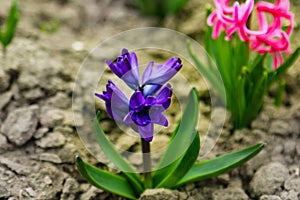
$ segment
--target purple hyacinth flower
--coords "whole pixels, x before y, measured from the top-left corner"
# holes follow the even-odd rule
[[[123,122],[124,117],[128,114],[129,110],[129,102],[127,98],[122,92],[113,82],[109,80],[107,85],[106,86],[106,91],[102,92],[104,93],[102,94],[95,93],[95,96],[105,101],[106,109],[107,111],[113,119],[117,120],[115,121]]]
[[[124,119],[124,122],[129,125],[137,132],[138,132],[143,139],[148,142],[152,142],[154,131],[154,124],[156,124],[164,126],[168,126],[168,121],[163,114],[163,110],[164,111],[169,107],[171,102],[172,90],[169,84],[161,90],[157,96],[158,97],[150,96],[144,97],[143,93],[138,90],[131,96],[129,103],[129,112]]]
[[[180,58],[176,57],[172,57],[164,64],[160,64],[155,67],[153,67],[154,63],[153,61],[149,63],[149,64],[143,74],[142,80],[143,88],[143,92],[144,96],[152,95],[156,92],[168,81],[182,68],[182,62]]]
[[[127,49],[123,49],[122,51],[122,55],[117,58],[115,62],[108,60],[106,62],[114,74],[115,74],[125,82],[128,86],[134,90],[138,89],[139,85],[139,73],[138,62],[136,54],[133,52],[130,54]]]
[[[171,102],[172,90],[169,84],[163,87],[182,67],[182,63],[180,59],[176,57],[171,58],[164,64],[160,64],[153,68],[155,62],[151,61],[143,74],[142,80],[142,84],[139,83],[139,76],[138,61],[135,53],[133,52],[130,54],[127,49],[123,49],[122,54],[114,62],[106,61],[111,70],[120,78],[132,89],[135,91],[129,101],[126,97],[115,85],[113,82],[109,81],[103,94],[95,94],[96,96],[105,101],[107,112],[117,121],[129,125],[132,129],[139,133],[144,140],[149,142],[152,141],[154,132],[154,123],[163,126],[168,126],[168,121],[163,113],[170,106]]]

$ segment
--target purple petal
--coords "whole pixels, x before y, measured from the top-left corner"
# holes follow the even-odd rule
[[[143,96],[142,92],[138,91],[137,91],[131,96],[129,104],[131,109],[135,109],[139,107],[144,104],[145,100],[144,96]]]
[[[136,90],[139,88],[139,76],[138,72],[137,72],[133,69],[130,70],[124,74],[121,78],[131,89]]]
[[[152,109],[149,111],[150,119],[151,117],[151,122],[162,126],[168,126],[168,122],[167,118],[162,114],[160,109]]]
[[[124,117],[123,122],[129,125],[134,123],[131,117],[132,113],[130,112]]]
[[[99,98],[104,101],[105,101],[105,103],[106,109],[108,113],[111,117],[113,116],[112,112],[110,99],[111,97],[107,95],[107,94],[104,90],[103,94],[101,94],[95,93],[95,96]]]
[[[132,52],[131,57],[131,63],[130,63],[133,70],[134,71],[134,75],[138,77],[139,77],[138,62],[137,56],[136,56],[135,52]]]
[[[158,94],[156,98],[157,98],[158,102],[160,100],[166,99],[164,98],[168,98],[172,96],[172,89],[170,84],[167,84]]]
[[[130,60],[129,62],[130,57],[129,54],[127,55],[123,55],[118,57],[116,63],[117,66],[119,71],[122,73],[122,76],[130,70],[131,70]]]
[[[157,104],[161,104],[164,108],[165,109],[167,109],[170,105],[171,104],[171,100],[172,94],[173,94],[172,89],[170,84],[167,84],[159,93],[157,96]]]
[[[155,84],[162,85],[166,83],[168,81],[181,69],[182,65],[181,59],[176,57],[174,57],[170,59],[163,65],[159,64],[159,65],[151,69],[149,69],[150,67],[148,66],[144,73],[143,78],[143,85],[150,84],[150,85]]]
[[[104,61],[106,62],[106,63],[114,74],[116,74],[120,79],[122,75],[115,64],[111,61],[109,60]]]
[[[131,114],[131,118],[137,125],[141,126],[145,126],[149,124],[150,122],[151,124],[151,119],[150,119],[148,111],[147,113],[132,112]]]
[[[152,96],[148,96],[146,99],[145,104],[145,106],[151,106],[155,105],[157,101],[156,102],[156,98]]]
[[[139,126],[138,129],[139,133],[144,140],[148,142],[151,142],[153,138],[154,132],[154,127],[152,123],[151,123],[146,126]]]
[[[143,74],[142,80],[142,84],[146,84],[145,83],[150,77],[151,76],[154,63],[154,61],[151,61],[148,65]]]
[[[165,64],[165,66],[169,66],[169,67],[174,69],[178,71],[179,71],[182,66],[181,63],[181,59],[180,59],[176,57],[173,57],[169,59]]]
[[[139,133],[139,126],[137,124],[133,123],[131,124],[130,125],[130,126],[135,132]]]
[[[103,97],[104,95],[97,93],[95,93],[95,96],[103,100],[104,100]]]
[[[95,96],[105,101],[109,100],[110,98],[107,94],[106,90],[105,92],[104,90],[103,94],[95,93]]]
[[[138,89],[139,85],[139,70],[137,57],[135,53],[133,52],[132,52],[130,60],[130,65],[131,69],[124,74],[122,78],[127,85],[134,90]]]
[[[122,51],[122,55],[128,54],[129,53],[127,49],[125,48],[123,48]]]
[[[128,100],[124,94],[122,92],[112,81],[108,81],[108,85],[107,83],[106,88],[107,91],[104,91],[103,94],[101,94],[95,93],[95,96],[105,101],[106,109],[113,119],[117,121],[122,121],[129,111],[129,104]]]
[[[109,60],[105,61],[110,68],[114,74],[115,74],[125,82],[130,88],[134,90],[138,89],[139,85],[139,74],[138,61],[135,53],[133,51],[131,55],[130,54],[127,49],[123,49],[122,51],[122,55],[118,56],[115,62],[115,63]]]
[[[163,85],[157,84],[146,84],[148,85],[143,85],[142,90],[143,90],[143,94],[145,97],[148,96],[154,95],[162,86]]]

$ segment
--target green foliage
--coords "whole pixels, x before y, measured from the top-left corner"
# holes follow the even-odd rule
[[[238,129],[249,126],[250,124],[260,111],[264,103],[264,99],[269,89],[292,65],[299,55],[300,51],[300,47],[291,55],[287,58],[285,62],[275,70],[272,69],[272,62],[269,56],[255,53],[254,58],[250,56],[249,44],[240,40],[238,37],[233,37],[230,41],[226,41],[224,32],[216,39],[212,39],[212,28],[207,25],[205,36],[205,47],[211,58],[207,58],[209,63],[216,62],[217,70],[211,66],[205,66],[193,51],[189,43],[187,43],[187,46],[190,56],[198,68],[209,81],[217,94],[232,114],[233,123],[235,128]],[[224,85],[225,91],[225,96],[222,90]],[[210,11],[209,9],[206,15],[209,15]]]
[[[155,182],[154,187],[157,188],[173,188],[181,179],[191,168],[197,159],[200,149],[200,140],[198,132],[195,132],[194,139],[191,145],[183,155],[171,164],[155,172],[155,175],[153,176],[154,184]]]
[[[39,24],[39,28],[42,32],[47,33],[54,33],[58,31],[60,23],[59,22],[57,19],[52,19],[48,21],[43,21]]]
[[[274,103],[276,107],[280,107],[282,103],[283,99],[283,95],[285,88],[286,83],[285,80],[281,80],[278,85],[277,92],[277,94],[276,94]]]
[[[105,134],[100,126],[98,121],[100,118],[100,111],[99,113],[98,111],[97,116],[94,120],[94,129],[96,134],[96,138],[100,146],[105,154],[115,166],[127,176],[128,180],[134,187],[137,193],[142,193],[143,189],[144,191],[143,185],[140,178],[137,174],[137,173],[129,163],[125,160],[122,157],[110,142],[106,137]]]
[[[187,105],[185,109],[181,120],[178,127],[173,134],[172,140],[168,145],[165,152],[156,168],[159,169],[154,173],[153,178],[154,186],[158,188],[159,187],[166,187],[170,188],[176,184],[187,171],[191,168],[193,164],[196,160],[198,156],[200,148],[200,140],[198,134],[195,130],[198,120],[198,99],[197,94],[194,88],[190,93],[188,98]]]
[[[198,120],[198,100],[197,93],[195,89],[193,89],[190,93],[188,98],[186,107],[183,113],[182,119],[180,120],[178,128],[174,132],[172,137],[172,141],[168,146],[166,150],[157,167],[157,168],[161,168],[168,165],[174,161],[174,158],[179,158],[186,151],[193,141],[195,137],[195,130]]]
[[[175,187],[179,187],[185,184],[210,178],[217,176],[223,173],[225,173],[233,169],[247,161],[256,155],[264,148],[265,144],[261,143],[260,143],[242,150],[236,151],[213,159],[200,162],[194,165],[189,171],[180,181]]]
[[[2,44],[3,48],[3,51],[5,54],[7,46],[12,42],[16,29],[18,21],[19,21],[19,8],[17,0],[14,0],[11,7],[6,20],[4,27],[1,27],[0,25],[0,40]]]
[[[200,146],[200,140],[198,132],[195,130],[197,122],[198,112],[198,98],[195,88],[190,93],[188,98],[186,107],[176,129],[173,134],[165,152],[152,175],[153,185],[154,188],[161,188],[161,187],[174,189],[188,183],[213,177],[226,172],[242,164],[257,154],[264,146],[264,144],[258,144],[248,148],[221,156],[213,159],[194,164],[199,154]],[[94,121],[94,125],[97,141],[105,154],[120,171],[121,169],[123,176],[113,174],[105,170],[99,169],[86,163],[78,156],[76,158],[76,163],[78,170],[87,181],[99,188],[129,199],[137,199],[145,189],[142,184],[140,176],[137,174],[131,165],[127,163],[108,140],[105,135],[99,124],[99,120],[100,114],[98,113]]]
[[[138,195],[131,186],[129,182],[124,178],[120,176],[116,175],[104,170],[99,169],[90,165],[90,164],[86,163],[78,156],[76,156],[76,165],[78,170],[84,178],[85,178],[93,185],[97,187],[107,191],[121,196],[130,199],[137,199]]]
[[[158,18],[162,19],[168,15],[177,13],[188,1],[189,0],[135,0],[136,4],[139,8],[145,15],[154,16],[158,17]]]

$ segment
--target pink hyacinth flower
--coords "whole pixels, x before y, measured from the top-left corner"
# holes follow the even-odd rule
[[[268,25],[268,29],[265,34],[257,35],[252,35],[251,40],[251,48],[257,51],[262,54],[267,53],[271,53],[273,56],[273,68],[276,69],[283,63],[283,59],[282,52],[289,54],[291,53],[290,44],[289,38],[292,32],[293,28],[294,17],[292,13],[289,12],[289,0],[278,0],[275,4],[264,2],[259,2],[256,7],[258,15],[262,17],[259,21],[259,27],[262,28],[267,20],[266,18],[266,14],[271,14],[273,17],[273,21]],[[287,20],[289,23],[286,31],[282,29],[284,20]]]
[[[234,2],[233,7],[233,17],[234,21],[226,31],[227,36],[226,39],[229,40],[232,34],[236,31],[237,31],[241,39],[241,40],[246,41],[250,40],[247,34],[248,29],[247,26],[247,22],[254,6],[254,0],[247,0],[246,2],[240,5],[239,2]]]
[[[216,39],[220,34],[222,30],[226,30],[228,25],[233,23],[234,21],[232,17],[233,10],[234,9],[228,6],[230,0],[214,0],[215,6],[216,6],[216,10],[210,14],[211,15],[207,18],[207,22],[209,26],[214,26],[214,29],[212,35],[213,39]]]
[[[276,0],[278,1],[274,4],[273,4],[266,2],[261,2],[257,3],[257,11],[259,14],[264,13],[268,13],[272,15],[274,19],[273,24],[276,23],[279,25],[279,24],[282,26],[283,19],[285,19],[289,21],[289,25],[287,31],[286,31],[288,35],[291,35],[293,28],[294,15],[293,14],[289,12],[290,5],[289,0]]]
[[[251,30],[247,27],[247,23],[250,16],[254,7],[254,0],[247,0],[245,3],[239,4],[239,2],[234,2],[233,6],[229,8],[229,0],[215,0],[214,2],[217,9],[208,17],[207,22],[209,26],[214,26],[213,34],[212,36],[215,40],[219,36],[221,31],[225,29],[226,35],[226,40],[230,40],[231,36],[234,32],[238,32],[239,35],[242,41],[249,41],[249,35],[259,35],[267,32],[267,24],[263,17],[259,16],[260,21],[262,22],[260,30],[256,31]]]

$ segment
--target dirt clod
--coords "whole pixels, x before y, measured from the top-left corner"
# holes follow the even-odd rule
[[[6,119],[3,124],[1,128],[1,132],[9,139],[9,141],[19,146],[23,145],[24,144],[29,140],[31,139],[36,129],[38,121],[38,106],[35,105],[35,106],[19,108],[11,112]]]
[[[50,133],[49,133],[44,137],[36,141],[36,145],[42,148],[54,148],[63,146],[65,144],[66,140],[65,136],[62,133],[58,132],[52,132]]]
[[[140,200],[178,200],[179,196],[179,192],[177,191],[166,189],[149,189],[144,192],[139,199]]]
[[[234,187],[229,187],[229,188],[218,190],[213,193],[213,200],[223,199],[224,200],[248,200],[249,198],[242,188]]]
[[[254,197],[255,196],[260,196],[265,194],[269,194],[269,195],[282,191],[282,187],[284,182],[288,177],[289,176],[289,172],[287,168],[283,165],[280,163],[274,162],[260,168],[255,174],[250,184],[251,189],[252,193],[250,194]]]

